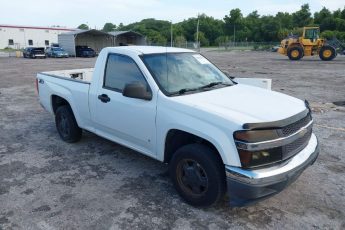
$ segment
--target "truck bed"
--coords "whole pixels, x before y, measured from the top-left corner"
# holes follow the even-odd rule
[[[90,83],[92,79],[94,68],[85,68],[83,69],[62,70],[54,71],[41,72],[40,74],[46,75],[50,76],[64,79],[68,80],[72,80],[81,81],[86,83]]]

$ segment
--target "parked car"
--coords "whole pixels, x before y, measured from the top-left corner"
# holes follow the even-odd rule
[[[91,48],[87,46],[76,46],[76,56],[79,57],[94,57],[96,56],[96,52]]]
[[[45,49],[42,47],[28,47],[24,49],[23,53],[23,57],[26,58],[46,58]]]
[[[232,206],[241,206],[263,199],[278,193],[298,178],[301,173],[317,159],[319,152],[318,141],[312,130],[313,121],[309,104],[305,101],[265,88],[254,87],[261,79],[247,78],[245,82],[240,78],[231,79],[199,53],[185,49],[160,47],[129,46],[104,48],[99,55],[94,69],[66,70],[38,73],[36,81],[40,104],[54,116],[58,133],[63,141],[70,143],[80,141],[84,129],[135,150],[143,154],[168,164],[172,181],[178,193],[187,203],[197,206],[209,206],[222,199],[227,191]]]
[[[63,57],[68,58],[69,56],[68,52],[67,52],[63,49],[59,47],[49,47],[46,49],[46,53],[48,57],[63,58]]]

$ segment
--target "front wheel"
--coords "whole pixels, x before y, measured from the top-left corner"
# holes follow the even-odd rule
[[[73,112],[70,107],[71,106],[65,105],[57,108],[55,118],[56,127],[59,134],[62,140],[66,142],[71,143],[76,142],[80,140],[82,135],[82,131],[79,127],[75,119]]]
[[[335,48],[334,48],[331,46],[325,45],[327,46],[324,46],[320,49],[319,56],[321,60],[325,61],[329,61],[333,60],[336,56],[337,53],[336,52]]]
[[[176,190],[183,199],[189,204],[195,206],[210,206],[218,202],[224,195],[226,190],[225,170],[221,159],[218,154],[209,147],[199,144],[190,144],[182,147],[176,151],[170,163],[170,175]]]
[[[289,48],[287,54],[290,60],[299,60],[304,56],[303,51],[304,50],[300,47],[298,46],[294,46],[296,47]]]

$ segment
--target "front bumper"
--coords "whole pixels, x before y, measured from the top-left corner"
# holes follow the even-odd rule
[[[252,170],[246,170],[238,167],[226,166],[227,188],[231,206],[244,206],[262,200],[280,192],[290,184],[295,181],[306,168],[314,163],[318,156],[319,150],[318,142],[316,137],[313,133],[306,148],[289,160],[280,165],[267,168]]]
[[[57,54],[52,56],[55,56],[53,57],[60,58],[65,58],[70,57],[68,55],[64,54]]]
[[[44,54],[34,54],[33,57],[36,58],[44,58],[47,56]]]

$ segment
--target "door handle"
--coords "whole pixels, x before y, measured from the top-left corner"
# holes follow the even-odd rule
[[[108,95],[104,94],[102,94],[98,96],[98,99],[102,101],[104,103],[106,103],[110,101],[110,97],[109,99]]]

